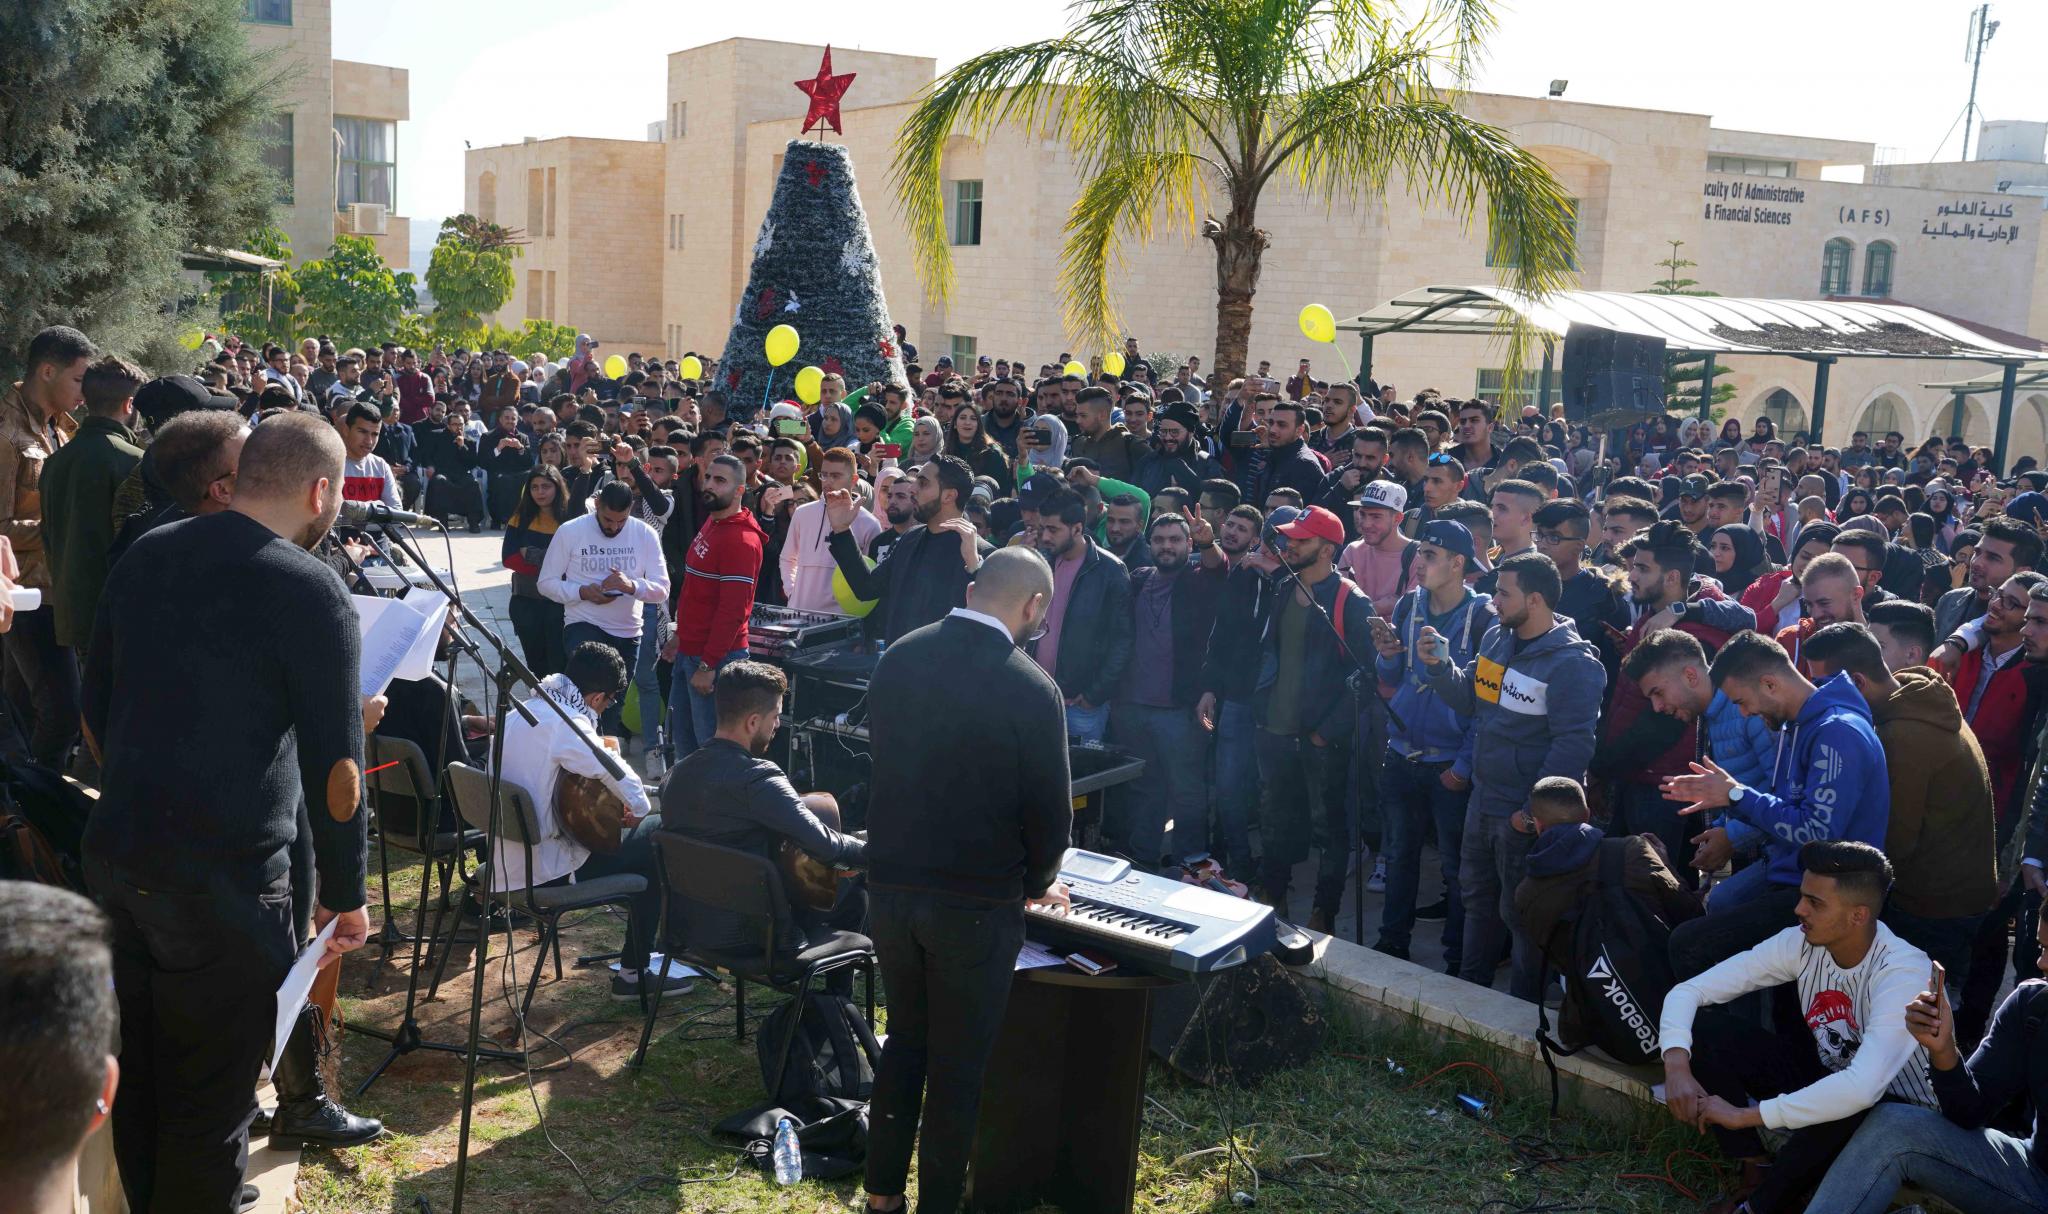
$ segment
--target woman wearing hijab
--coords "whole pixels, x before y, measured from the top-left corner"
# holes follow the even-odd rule
[[[1028,480],[1032,470],[1041,469],[1059,470],[1064,462],[1068,444],[1068,435],[1065,427],[1058,418],[1047,414],[1040,414],[1028,420],[1019,445],[1019,464],[1016,480],[1019,485]]]
[[[1731,416],[1725,421],[1717,438],[1708,444],[1707,451],[1711,454],[1725,448],[1740,448],[1743,442],[1743,434],[1740,419]]]
[[[1708,546],[1714,561],[1715,575],[1728,596],[1739,600],[1744,592],[1760,577],[1773,571],[1759,533],[1746,525],[1728,524],[1715,529],[1710,533]]]
[[[912,442],[902,461],[904,469],[911,470],[920,467],[942,452],[944,445],[944,428],[937,418],[928,414],[917,417],[913,423]]]
[[[1873,496],[1870,491],[1859,487],[1850,490],[1843,495],[1836,512],[1836,517],[1842,521],[1870,514],[1873,508]]]
[[[1942,481],[1933,481],[1927,486],[1923,508],[1934,524],[1935,533],[1934,546],[1946,553],[1951,546],[1955,535],[1962,525],[1956,509],[1954,491]]]
[[[814,437],[820,448],[851,447],[856,442],[852,422],[852,411],[843,402],[820,406],[810,419]]]

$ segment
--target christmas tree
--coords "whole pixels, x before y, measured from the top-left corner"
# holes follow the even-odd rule
[[[768,402],[794,397],[794,374],[807,364],[844,376],[851,391],[871,382],[904,383],[906,377],[883,293],[874,245],[846,147],[798,139],[788,144],[774,194],[755,243],[747,285],[739,301],[720,366],[731,415],[746,420]],[[798,354],[789,362],[771,369],[764,350],[765,334],[780,323],[792,326],[800,336]]]

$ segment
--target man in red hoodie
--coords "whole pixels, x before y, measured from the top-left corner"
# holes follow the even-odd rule
[[[1678,815],[1679,805],[1664,798],[1660,786],[1665,778],[1686,773],[1699,752],[1698,719],[1683,721],[1653,709],[1639,682],[1624,675],[1616,679],[1611,703],[1603,717],[1601,739],[1588,770],[1619,785],[1620,794],[1613,827],[1617,835],[1654,834],[1662,841],[1673,868],[1689,888],[1698,880],[1691,866],[1695,825]],[[1659,522],[1621,549],[1631,596],[1643,612],[1635,624],[1615,641],[1624,660],[1645,635],[1663,628],[1674,628],[1694,636],[1710,656],[1735,633],[1755,626],[1752,612],[1726,597],[1714,580],[1696,577],[1697,541],[1681,521]],[[1657,756],[1646,764],[1642,756]]]
[[[767,536],[741,501],[746,481],[745,467],[735,455],[714,456],[700,475],[700,493],[712,510],[687,550],[676,614],[675,662],[670,711],[677,760],[710,742],[717,732],[717,713],[712,691],[716,672],[726,664],[747,658],[748,623]]]

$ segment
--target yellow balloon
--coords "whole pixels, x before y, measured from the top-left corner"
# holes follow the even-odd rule
[[[693,355],[684,358],[679,365],[679,374],[683,379],[696,380],[703,378],[703,365],[699,358]]]
[[[871,611],[879,600],[861,600],[855,596],[843,572],[835,568],[832,577],[832,590],[835,601],[843,613],[855,617],[866,617]],[[873,568],[874,562],[868,561],[869,568]]]
[[[795,389],[798,400],[807,405],[815,405],[820,401],[823,371],[817,366],[806,366],[797,372],[795,378]]]
[[[771,366],[778,367],[790,361],[796,354],[800,343],[797,331],[789,324],[778,324],[767,333],[764,342],[764,352]]]
[[[628,372],[628,362],[622,355],[614,354],[606,358],[603,365],[603,370],[608,379],[623,379]]]
[[[1086,376],[1087,371],[1083,364],[1078,361],[1070,361],[1061,369],[1064,375]]]
[[[188,351],[197,351],[204,343],[206,336],[203,330],[195,326],[181,333],[178,339],[179,346]]]
[[[1103,370],[1111,376],[1122,376],[1127,364],[1125,358],[1121,353],[1112,351],[1103,355],[1102,362]]]
[[[1299,314],[1298,323],[1303,334],[1311,340],[1322,343],[1330,343],[1334,341],[1336,333],[1335,319],[1329,308],[1321,304],[1312,303],[1304,307]]]

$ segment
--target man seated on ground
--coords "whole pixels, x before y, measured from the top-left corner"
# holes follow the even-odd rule
[[[1865,843],[1833,839],[1805,845],[1798,856],[1803,869],[1795,925],[1675,986],[1665,999],[1660,1028],[1665,1067],[1665,1103],[1677,1120],[1714,1134],[1724,1154],[1743,1165],[1739,1182],[1712,1210],[1766,1214],[1808,1209],[1805,1199],[1878,1101],[1889,1099],[1932,1108],[1937,1102],[1928,1073],[1928,1053],[1907,1029],[1906,1007],[1927,983],[1931,966],[1926,954],[1900,939],[1878,920],[1894,873],[1882,852]],[[1811,1036],[1802,1040],[1760,1032],[1754,1022],[1717,1008],[1753,991],[1796,982],[1797,1001]],[[1790,1133],[1773,1160],[1756,1131],[1760,1126]]]
[[[537,887],[624,873],[647,876],[648,890],[632,899],[621,956],[622,970],[611,980],[614,999],[638,1000],[644,986],[659,898],[650,836],[657,827],[646,792],[631,772],[623,782],[615,778],[591,750],[600,745],[598,723],[604,710],[623,695],[629,678],[625,660],[614,648],[590,640],[577,646],[569,655],[564,671],[541,680],[542,694],[566,711],[567,723],[537,696],[526,702],[535,725],[515,713],[508,718],[504,737],[502,779],[527,791],[534,807],[539,837],[531,845],[533,885]],[[564,773],[601,780],[625,804],[624,833],[616,854],[594,853],[565,832],[555,804],[557,782]],[[522,890],[527,878],[524,845],[500,839],[492,867],[493,891]],[[688,984],[670,979],[667,993],[683,993]]]
[[[2037,1024],[2048,1007],[2048,986],[2037,980],[2021,984],[1997,1010],[1988,1035],[1965,1062],[1958,1048],[1954,1017],[1943,982],[1931,981],[1906,1009],[1906,1028],[1927,1054],[1939,1114],[1919,1104],[1885,1103],[1872,1110],[1830,1169],[1808,1208],[1833,1214],[1885,1214],[1901,1184],[1909,1184],[1964,1211],[2048,1209],[2048,1163],[2039,1152],[2048,1116],[2048,1053]],[[2031,1132],[2024,1140],[1988,1126],[2023,1094],[2032,1106]],[[2048,917],[2042,917],[2036,936],[2048,959]]]
[[[24,1214],[69,1214],[74,1208],[80,1155],[88,1138],[106,1121],[115,1099],[119,1070],[114,1054],[117,1018],[107,920],[87,899],[52,886],[24,881],[0,882],[0,1066],[12,1079],[0,1100],[0,1193],[7,1194],[6,1209]]]
[[[765,756],[776,731],[787,683],[781,671],[758,661],[737,661],[720,669],[713,684],[718,726],[714,738],[675,765],[661,783],[661,828],[775,861],[781,843],[788,841],[816,860],[838,869],[865,866],[865,841],[819,819],[820,810],[836,820],[839,808],[827,793],[798,794],[782,771]],[[863,884],[841,880],[836,904],[829,912],[790,904],[779,907],[776,937],[779,949],[792,955],[826,939],[833,930],[864,932],[868,899]],[[714,952],[751,953],[761,946],[760,926],[740,913],[698,905],[690,916],[690,946]],[[840,973],[850,991],[851,970]]]
[[[1966,974],[1979,919],[1998,902],[1993,795],[1988,765],[1976,737],[1965,725],[1955,693],[1939,675],[1925,668],[1888,671],[1879,643],[1868,627],[1843,622],[1823,628],[1807,641],[1807,656],[1818,672],[1847,674],[1869,705],[1878,737],[1889,759],[1890,809],[1884,849],[1898,874],[1885,913],[1886,923],[1961,979]]]
[[[1850,839],[1876,847],[1884,838],[1890,812],[1886,757],[1876,734],[1867,704],[1848,678],[1838,675],[1816,686],[1794,670],[1785,649],[1763,635],[1748,631],[1731,638],[1712,662],[1712,683],[1747,716],[1760,716],[1776,730],[1792,727],[1785,743],[1775,748],[1768,789],[1741,783],[1711,758],[1691,764],[1693,774],[1670,777],[1663,786],[1667,798],[1687,802],[1681,815],[1726,807],[1728,815],[1758,828],[1766,836],[1766,888],[1724,914],[1709,904],[1711,914],[1673,932],[1670,955],[1676,974],[1688,977],[1770,938],[1800,901],[1800,853],[1792,848],[1817,840]]]

